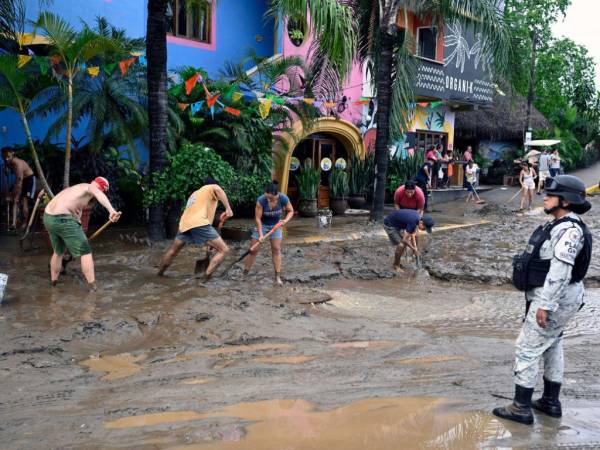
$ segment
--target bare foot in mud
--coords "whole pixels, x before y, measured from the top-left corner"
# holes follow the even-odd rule
[[[96,283],[94,282],[88,284],[88,288],[90,292],[94,292],[98,291],[98,287]]]
[[[278,274],[275,278],[274,283],[277,286],[283,286],[283,281],[282,281],[280,276]]]
[[[396,273],[404,273],[404,270],[402,266],[400,265],[394,265],[394,269]]]

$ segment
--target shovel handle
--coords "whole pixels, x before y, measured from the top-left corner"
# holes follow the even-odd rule
[[[261,243],[269,237],[275,232],[283,226],[285,224],[281,221],[280,221],[265,235],[263,236],[262,240],[260,240],[253,245],[251,246],[250,251],[252,251],[256,250]]]
[[[113,221],[109,220],[108,221],[88,238],[88,241],[91,241],[98,237],[101,233],[105,231],[112,222]]]
[[[21,237],[21,241],[23,241],[29,234],[32,225],[34,221],[37,210],[40,203],[41,199],[45,193],[46,192],[42,189],[38,194],[38,195],[35,202],[34,207],[31,213],[25,234]]]

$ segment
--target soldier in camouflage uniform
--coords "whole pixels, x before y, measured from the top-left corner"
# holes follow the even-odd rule
[[[563,343],[562,334],[567,323],[581,307],[583,303],[584,288],[582,280],[574,281],[581,272],[584,277],[589,261],[583,270],[581,258],[577,258],[586,244],[590,247],[584,254],[589,256],[591,249],[591,236],[586,232],[589,242],[584,237],[584,229],[587,230],[575,212],[582,214],[588,211],[591,206],[585,199],[585,185],[577,178],[566,174],[547,180],[546,196],[544,200],[544,211],[555,217],[551,223],[550,238],[543,242],[539,251],[540,260],[550,260],[549,269],[541,286],[526,290],[526,298],[529,308],[520,334],[516,343],[516,357],[514,371],[516,388],[513,403],[507,406],[494,409],[493,413],[499,417],[527,424],[533,424],[532,407],[553,417],[561,417],[562,413],[559,397],[564,368]],[[531,399],[537,379],[539,363],[543,356],[544,363],[544,392],[541,398],[532,404]]]

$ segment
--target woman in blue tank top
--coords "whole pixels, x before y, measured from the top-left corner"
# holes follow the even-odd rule
[[[257,199],[255,210],[255,218],[256,226],[252,232],[252,245],[259,241],[263,241],[263,236],[267,234],[280,221],[286,224],[293,218],[294,211],[288,197],[284,194],[278,191],[278,183],[275,181],[265,187],[264,194]],[[273,233],[270,238],[273,265],[275,270],[275,283],[282,286],[281,273],[282,261],[281,254],[282,232],[281,228]],[[244,275],[248,274],[256,259],[258,249],[248,256],[245,261]],[[285,211],[285,218],[281,219]]]

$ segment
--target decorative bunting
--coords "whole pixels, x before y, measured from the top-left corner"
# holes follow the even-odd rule
[[[21,68],[27,64],[32,58],[32,56],[26,55],[18,55],[18,60],[17,67],[20,68]]]
[[[313,103],[312,103],[315,108],[319,108],[323,105],[323,101],[314,100]]]
[[[195,86],[201,77],[201,76],[198,72],[191,77],[185,81],[186,95],[188,95],[189,96]]]
[[[359,100],[352,103],[356,106],[366,105],[369,104],[370,100],[368,99],[359,99]]]
[[[441,105],[442,105],[443,102],[441,101],[432,101],[434,102],[430,102],[429,105],[432,108],[436,108]]]
[[[209,107],[212,109],[214,105],[217,101],[221,94],[218,91],[216,94],[212,95],[209,94],[206,100],[208,108]]]
[[[311,105],[313,105],[315,101],[315,99],[313,98],[303,98],[303,101],[308,104]]]
[[[87,73],[93,78],[99,75],[100,67],[96,66],[92,66],[94,67],[88,67],[87,69]]]
[[[49,63],[47,58],[38,56],[34,56],[34,60],[37,64],[39,66],[40,72],[44,75],[46,75],[48,71],[49,67]]]
[[[430,104],[427,102],[418,102],[417,104],[422,107],[426,107]]]
[[[268,116],[271,109],[272,104],[272,100],[270,99],[259,99],[259,112],[262,119],[266,119]]]
[[[203,106],[204,101],[199,101],[192,104],[191,105],[191,111],[192,115],[194,115],[201,110],[202,104]]]
[[[189,105],[188,103],[177,103],[177,105],[181,111],[185,111]]]
[[[124,76],[125,76],[130,66],[135,62],[136,59],[137,58],[133,57],[126,60],[123,60],[118,63],[123,77]]]
[[[239,101],[242,98],[243,94],[241,92],[237,91],[232,94],[232,100],[234,103]]]
[[[240,116],[241,112],[239,109],[236,109],[225,105],[224,110],[227,112],[235,116]]]
[[[325,104],[324,102],[325,107],[329,108],[333,108],[337,106],[337,102],[326,101]]]
[[[269,97],[275,104],[280,105],[284,105],[285,103],[285,99],[281,97],[277,96],[272,96],[270,97]]]
[[[147,61],[146,56],[142,55],[140,55],[138,59],[138,62],[143,66],[147,66]]]
[[[116,63],[112,63],[104,66],[103,65],[103,69],[107,74],[107,75],[111,76],[115,70],[118,64]]]

